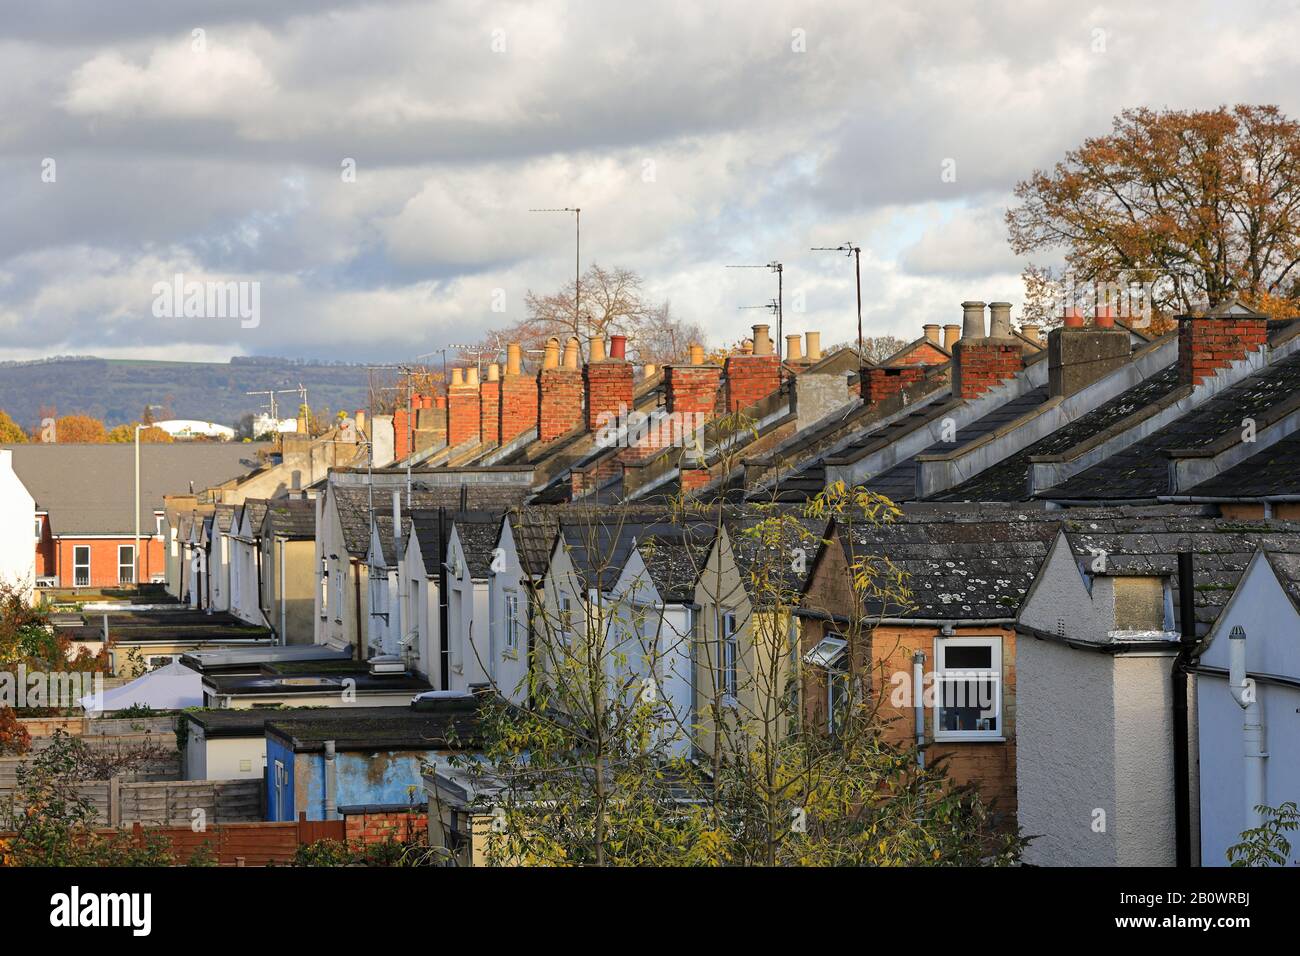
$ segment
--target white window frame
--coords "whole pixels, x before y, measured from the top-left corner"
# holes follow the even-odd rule
[[[558,599],[559,615],[559,631],[561,642],[566,645],[570,643],[573,632],[573,616],[572,597],[567,594],[561,594]]]
[[[73,550],[73,561],[74,587],[81,586],[90,586],[92,582],[92,553],[91,548],[87,545],[74,545]],[[85,580],[84,584],[78,583],[78,568],[84,566],[85,572]],[[80,565],[77,560],[77,552],[84,551],[86,555],[86,560],[84,565]]]
[[[1003,706],[1003,673],[1002,650],[1003,638],[995,636],[965,636],[947,637],[939,636],[934,641],[934,704],[932,712],[934,739],[938,741],[1005,740],[1005,732]],[[948,668],[946,664],[946,652],[949,647],[986,647],[991,648],[991,666],[988,672],[993,677],[996,729],[984,730],[941,730],[941,711],[942,707],[944,674],[950,671],[963,676],[956,679],[969,679],[974,675],[983,673],[983,669],[974,671],[963,668]]]
[[[322,556],[320,571],[320,618],[323,622],[328,619],[329,596],[329,591],[330,579],[327,559]]]
[[[135,546],[132,544],[121,544],[117,546],[117,583],[122,584],[126,583],[135,584],[137,575],[136,564]],[[123,580],[122,575],[122,568],[129,565],[131,569],[130,580]],[[131,551],[131,560],[125,563],[122,556],[125,549]]]
[[[516,590],[510,588],[504,590],[505,619],[505,641],[507,654],[517,653],[519,646],[519,622],[518,618],[519,596]]]
[[[35,524],[35,539],[38,543],[43,540],[44,520],[43,516],[37,515],[34,520]]]
[[[720,677],[719,686],[724,699],[734,701],[738,695],[738,668],[739,646],[737,615],[734,610],[723,610],[719,619],[719,661]]]

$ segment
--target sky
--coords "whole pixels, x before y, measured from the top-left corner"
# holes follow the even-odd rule
[[[262,0],[48,0],[6,6],[0,32],[0,361],[63,354],[214,361],[245,354],[371,362],[409,360],[523,318],[526,291],[552,292],[573,276],[573,217],[532,207],[582,207],[582,262],[637,270],[649,295],[703,328],[714,346],[738,341],[776,290],[769,272],[726,265],[784,262],[786,333],[818,329],[827,345],[856,335],[852,260],[811,246],[861,245],[864,332],[913,339],[925,323],[959,323],[963,299],[1021,302],[1023,261],[1009,250],[1003,217],[1016,182],[1056,162],[1127,107],[1194,109],[1242,102],[1271,103],[1300,116],[1300,13],[1296,3],[834,2],[449,2]],[[212,301],[189,311],[165,293],[179,277],[204,291],[237,289],[246,311],[223,315]]]

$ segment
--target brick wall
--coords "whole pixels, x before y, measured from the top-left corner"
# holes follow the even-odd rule
[[[538,380],[538,424],[540,441],[549,441],[583,424],[583,375],[580,369],[557,367],[541,369]]]
[[[1007,340],[983,339],[962,340],[954,345],[954,358],[956,366],[953,381],[953,393],[955,397],[966,399],[974,398],[1014,376],[1023,367],[1022,350],[1019,343]]]
[[[537,426],[539,389],[536,377],[532,375],[506,373],[501,380],[500,419],[500,440],[504,445],[520,435]]]
[[[90,548],[90,587],[117,587],[119,583],[117,550],[120,545],[134,545],[133,535],[118,538],[59,538],[54,543],[54,570],[50,571],[51,576],[57,576],[60,587],[74,587],[74,548],[84,546]],[[153,574],[165,574],[164,541],[151,536],[154,529],[143,523],[141,528],[139,578],[142,583],[147,583]]]
[[[428,812],[385,811],[356,814],[348,814],[344,819],[345,838],[348,842],[365,844],[386,842],[390,838],[402,842],[410,842],[426,839],[428,831]]]
[[[726,392],[725,410],[730,413],[745,408],[768,396],[780,386],[780,365],[776,355],[732,355],[725,360]]]
[[[586,427],[593,432],[601,425],[601,415],[617,416],[633,408],[633,366],[622,359],[607,359],[587,364],[583,370],[583,379],[586,407]]]
[[[456,447],[479,436],[480,417],[479,390],[476,385],[451,386],[448,391],[448,409],[447,442],[449,447]]]
[[[882,367],[867,369],[860,379],[861,395],[866,404],[878,404],[908,386],[924,378],[927,368],[921,364],[912,366]]]
[[[1194,385],[1265,345],[1267,341],[1267,320],[1241,317],[1228,319],[1206,318],[1184,318],[1180,320],[1178,332],[1178,354],[1180,383]]]
[[[717,406],[722,369],[716,365],[684,366],[673,366],[664,367],[664,378],[667,410],[671,413],[703,413],[711,416]]]
[[[501,430],[500,425],[501,380],[488,380],[482,384],[480,391],[480,432],[481,440],[486,443],[499,443]]]

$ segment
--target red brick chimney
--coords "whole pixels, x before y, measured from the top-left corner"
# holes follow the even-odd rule
[[[767,325],[754,325],[753,330],[753,347],[752,354],[729,355],[725,361],[724,370],[726,379],[725,398],[725,408],[729,413],[745,408],[766,397],[780,387],[780,362],[773,350]]]
[[[1183,315],[1178,317],[1178,354],[1180,383],[1193,386],[1266,345],[1268,336],[1267,317],[1240,303],[1235,296],[1199,315]]]
[[[626,415],[633,407],[633,366],[625,358],[625,336],[614,336],[611,340],[611,354],[605,358],[605,342],[602,336],[593,336],[591,342],[591,359],[584,370],[583,376],[586,405],[586,427],[593,432],[611,420],[608,416]]]
[[[498,364],[490,363],[487,369],[487,380],[482,383],[480,390],[480,435],[483,442],[496,444],[500,442],[500,423],[501,383]]]
[[[925,365],[905,365],[899,366],[863,368],[860,379],[860,389],[863,400],[869,405],[878,404],[912,384],[924,378],[929,366]]]
[[[472,367],[465,371],[458,367],[452,369],[452,380],[448,389],[448,407],[447,443],[449,447],[456,447],[479,436],[480,419],[478,379],[478,371],[476,367]]]
[[[703,350],[692,346],[691,350],[692,364],[665,366],[663,370],[666,399],[666,410],[670,413],[692,414],[701,413],[711,418],[717,405],[722,368],[715,364],[703,364]]]
[[[499,436],[502,444],[509,443],[538,424],[538,403],[539,391],[536,377],[524,374],[522,368],[522,349],[519,343],[510,343],[507,348],[507,359],[505,372],[500,385],[500,415]]]
[[[563,364],[559,361],[559,339],[553,337],[546,342],[542,369],[538,379],[538,418],[539,440],[548,441],[566,433],[582,424],[582,374],[578,366],[579,344],[577,338],[570,338],[565,348]]]
[[[1011,303],[997,302],[991,304],[992,328],[986,336],[984,322],[985,302],[969,301],[962,303],[964,316],[962,336],[953,346],[953,396],[962,399],[973,399],[1001,383],[1014,377],[1023,367],[1021,343],[1013,337],[1010,320]]]

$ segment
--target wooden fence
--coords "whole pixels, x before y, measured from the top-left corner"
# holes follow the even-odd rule
[[[87,782],[80,786],[80,792],[92,802],[96,811],[96,822],[110,827],[129,826],[137,823],[152,826],[180,825],[188,827],[197,822],[207,825],[261,821],[265,816],[263,803],[264,785],[262,780],[186,781],[161,781],[131,782],[119,777],[112,780]],[[15,792],[0,790],[0,799],[5,810],[14,803]]]

